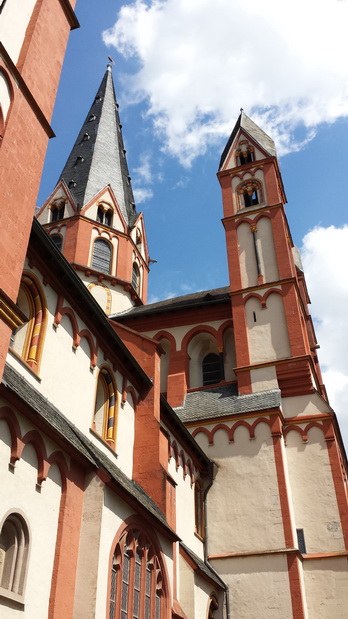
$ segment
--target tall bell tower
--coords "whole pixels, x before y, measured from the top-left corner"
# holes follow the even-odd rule
[[[137,213],[129,174],[112,74],[109,64],[103,79],[54,190],[37,215],[40,222],[107,314],[123,311],[135,305],[141,305],[147,301],[148,254],[143,216]]]
[[[316,390],[325,396],[316,353],[317,345],[308,306],[309,301],[299,253],[292,240],[284,208],[286,199],[277,160],[274,142],[242,111],[221,158],[218,176],[222,188],[224,216],[223,222],[226,234],[233,320],[235,329],[238,385],[240,395],[279,387],[285,396],[310,394]]]

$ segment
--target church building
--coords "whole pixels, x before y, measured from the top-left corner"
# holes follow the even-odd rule
[[[70,0],[27,0],[20,21],[15,20],[21,0],[1,0],[0,5],[0,189],[2,232],[0,303],[0,482],[0,618],[10,619],[346,619],[348,604],[348,518],[347,459],[337,421],[323,385],[301,256],[292,241],[285,210],[286,198],[273,140],[242,111],[217,165],[223,206],[216,205],[216,217],[223,218],[229,279],[225,287],[146,304],[150,261],[143,213],[136,210],[110,64],[91,98],[91,105],[56,185],[33,219],[45,148],[52,131],[49,124],[69,30],[78,25]],[[47,70],[47,49],[57,59],[53,73]]]

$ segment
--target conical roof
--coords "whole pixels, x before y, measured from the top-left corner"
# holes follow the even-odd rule
[[[222,154],[220,161],[219,170],[222,167],[233,143],[239,129],[242,129],[261,146],[261,148],[271,156],[276,156],[276,149],[274,141],[252,120],[247,116],[242,109],[241,112],[229,139]]]
[[[108,66],[97,93],[62,172],[60,178],[64,180],[75,202],[76,206],[80,209],[86,204],[101,190],[107,185],[110,185],[114,192],[120,208],[128,225],[132,225],[137,216],[124,147],[116,97],[110,64]]]

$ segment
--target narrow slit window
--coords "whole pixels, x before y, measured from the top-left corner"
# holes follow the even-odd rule
[[[302,554],[306,554],[306,547],[304,533],[304,529],[296,529],[297,534],[298,546],[299,550]]]

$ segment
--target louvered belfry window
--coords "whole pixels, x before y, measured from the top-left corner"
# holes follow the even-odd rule
[[[107,241],[100,239],[96,239],[93,249],[92,268],[105,273],[110,273],[112,251],[111,246]]]

